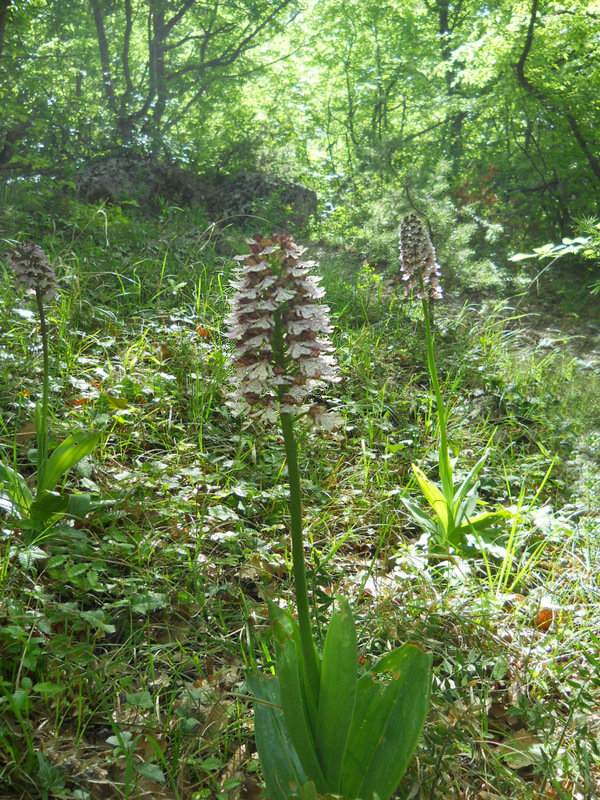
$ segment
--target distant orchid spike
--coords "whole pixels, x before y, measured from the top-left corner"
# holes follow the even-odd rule
[[[429,297],[434,300],[442,298],[442,290],[440,282],[441,272],[432,243],[418,215],[412,214],[404,217],[400,227],[400,253],[401,277],[404,283],[406,295],[409,296],[414,293],[420,300]]]
[[[42,248],[33,242],[19,242],[9,253],[9,263],[15,274],[17,287],[26,289],[38,293],[42,299],[51,299],[57,295],[57,276]]]
[[[234,387],[228,404],[236,414],[249,410],[251,419],[275,423],[282,412],[296,415],[302,407],[310,390],[321,381],[338,382],[336,360],[331,354],[333,347],[328,337],[332,330],[328,307],[317,303],[325,294],[319,284],[320,278],[309,273],[315,262],[301,259],[305,249],[296,245],[288,234],[275,235],[271,238],[258,235],[246,240],[251,252],[236,258],[241,264],[233,285],[236,291],[231,301],[231,310],[225,321],[227,328],[226,336],[234,341],[232,360],[234,371],[232,382]],[[316,423],[330,429],[336,420],[321,407],[316,405],[308,411]]]

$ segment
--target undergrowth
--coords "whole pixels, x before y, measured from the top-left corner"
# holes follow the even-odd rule
[[[1,216],[3,265],[10,240],[32,238],[45,249],[59,275],[61,296],[47,313],[51,332],[50,435],[55,442],[76,427],[100,431],[102,443],[68,477],[69,488],[93,493],[104,501],[93,514],[26,545],[19,530],[4,515],[0,545],[0,782],[5,797],[257,798],[260,778],[243,672],[247,664],[270,664],[266,598],[288,596],[291,570],[285,491],[278,479],[285,467],[276,433],[247,429],[226,408],[228,345],[221,335],[233,255],[244,251],[243,236],[233,229],[219,230],[197,212],[164,208],[160,219],[146,219],[135,209],[90,207],[8,187]],[[343,430],[319,436],[306,429],[300,443],[311,585],[321,628],[339,585],[353,598],[362,649],[373,657],[402,641],[415,640],[434,653],[434,701],[421,744],[399,790],[402,800],[453,798],[593,798],[600,783],[598,598],[600,551],[598,456],[600,376],[597,358],[590,368],[565,335],[539,330],[520,300],[447,306],[435,314],[437,357],[443,396],[449,407],[448,442],[460,470],[468,471],[487,447],[490,451],[478,489],[485,504],[510,509],[513,522],[494,546],[471,558],[432,559],[401,500],[415,491],[412,462],[437,479],[435,411],[426,370],[424,329],[389,277],[364,268],[349,251],[306,241],[321,261],[343,381],[327,399],[345,419]],[[41,360],[32,312],[14,296],[6,270],[0,287],[1,455],[23,475],[33,476],[33,409],[40,390]]]

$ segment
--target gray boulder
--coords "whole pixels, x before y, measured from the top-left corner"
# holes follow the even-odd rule
[[[203,205],[215,222],[222,224],[236,224],[255,219],[256,227],[260,227],[260,218],[266,216],[272,224],[280,226],[291,224],[298,227],[306,226],[311,216],[317,216],[318,202],[316,194],[305,186],[262,173],[242,172],[228,179],[212,184],[200,178],[192,172],[173,165],[166,164],[149,157],[125,152],[102,157],[82,167],[74,179],[78,197],[86,202],[94,203],[105,202],[114,204],[132,202],[145,210],[152,210],[161,200],[178,205]]]

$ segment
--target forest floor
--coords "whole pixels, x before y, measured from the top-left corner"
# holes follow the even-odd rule
[[[116,210],[101,220],[83,209],[39,240],[60,273],[62,294],[47,312],[52,331],[51,430],[55,442],[80,427],[101,432],[98,448],[72,471],[65,488],[91,493],[103,502],[76,524],[61,519],[41,533],[6,515],[0,552],[0,798],[258,799],[260,776],[244,673],[271,665],[266,598],[290,598],[290,561],[283,449],[277,430],[245,428],[226,407],[227,345],[220,336],[232,266],[201,234],[190,235],[190,218],[151,224],[124,218]],[[362,661],[368,663],[397,643],[416,641],[434,654],[432,707],[421,741],[397,794],[399,800],[590,800],[600,796],[600,645],[597,616],[600,593],[600,326],[592,305],[585,319],[536,301],[483,299],[447,303],[436,314],[436,358],[450,412],[448,426],[458,476],[464,476],[487,450],[478,490],[482,509],[504,508],[510,515],[496,539],[440,562],[432,558],[422,533],[406,513],[402,497],[419,499],[412,462],[437,481],[436,420],[427,371],[424,333],[418,316],[385,281],[359,279],[360,264],[348,268],[347,254],[324,252],[320,267],[335,322],[335,341],[343,382],[323,398],[345,418],[336,432],[303,431],[300,445],[310,586],[315,602],[315,625],[322,630],[336,592],[349,597],[356,613]],[[15,296],[7,272],[0,307],[2,457],[30,482],[35,478],[33,409],[40,385],[40,351],[35,314]],[[28,228],[18,214],[11,230]]]

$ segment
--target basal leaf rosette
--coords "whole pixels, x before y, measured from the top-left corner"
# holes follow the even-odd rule
[[[322,381],[338,382],[337,366],[329,336],[332,332],[328,306],[319,303],[325,293],[319,284],[321,278],[310,273],[316,262],[303,259],[305,248],[298,246],[287,233],[270,237],[258,235],[246,240],[250,250],[248,254],[235,257],[241,264],[232,285],[235,291],[231,301],[230,313],[226,318],[226,336],[234,341],[234,346],[231,358],[234,372],[231,380],[233,387],[228,404],[237,415],[246,412],[251,420],[274,423],[282,413],[296,416],[307,413],[316,424],[329,429],[338,421],[319,404],[306,404],[309,393]]]

